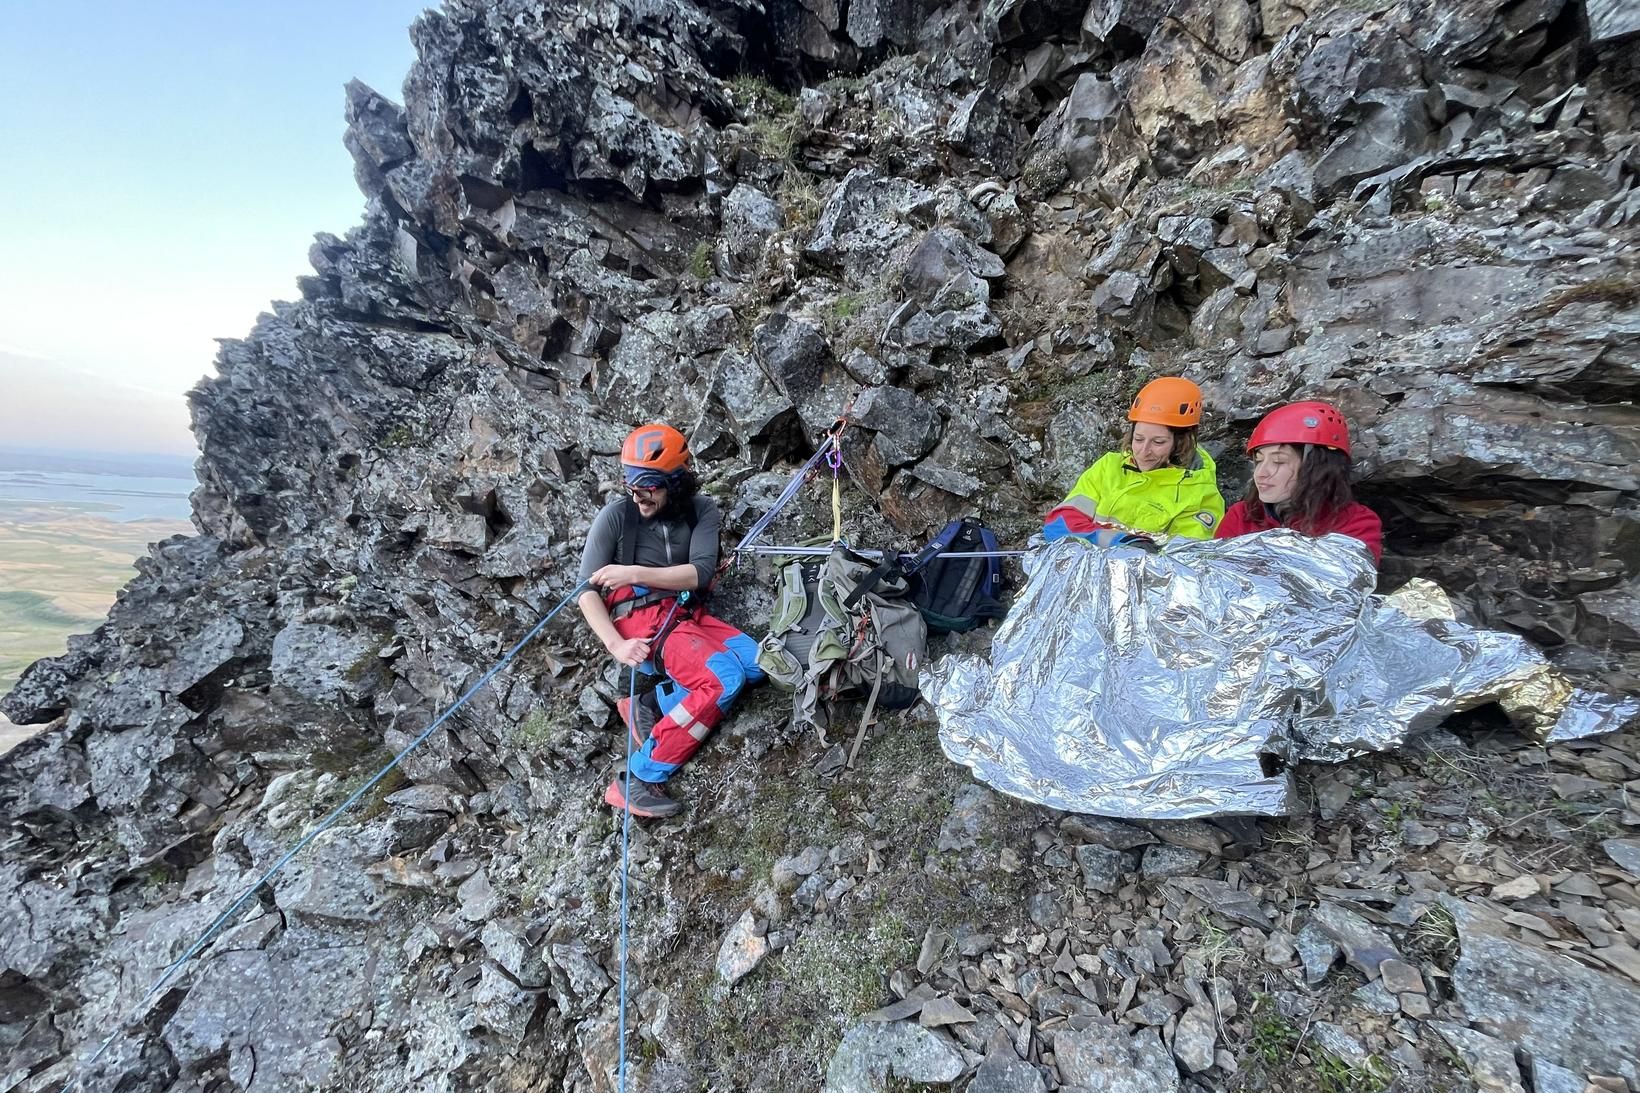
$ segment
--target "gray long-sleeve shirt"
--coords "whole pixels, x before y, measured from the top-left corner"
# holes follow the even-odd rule
[[[696,522],[692,530],[686,520],[639,519],[634,564],[646,567],[668,567],[688,562],[695,566],[699,575],[699,588],[705,589],[715,574],[719,559],[721,518],[716,501],[698,493],[694,499]],[[589,532],[579,571],[579,580],[585,581],[600,568],[616,561],[620,546],[621,513],[627,502],[623,497],[609,503],[598,513]]]

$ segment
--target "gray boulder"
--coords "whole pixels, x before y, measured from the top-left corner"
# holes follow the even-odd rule
[[[1114,1026],[1097,1025],[1081,1031],[1062,1030],[1056,1033],[1053,1040],[1056,1062],[1063,1085],[1105,1090],[1111,1093],[1173,1093],[1181,1088],[1179,1075],[1172,1057],[1154,1030],[1143,1029],[1134,1034]]]
[[[1446,896],[1441,901],[1455,916],[1461,955],[1453,970],[1453,987],[1472,1025],[1537,1058],[1575,1072],[1620,1075],[1632,1085],[1640,1084],[1640,987],[1622,978],[1593,970],[1571,958],[1512,939],[1508,925],[1479,909]]]
[[[892,1079],[921,1084],[953,1082],[965,1069],[962,1057],[947,1040],[937,1033],[910,1021],[878,1022],[865,1021],[856,1025],[847,1032],[828,1065],[824,1089],[828,1093],[881,1093]]]
[[[1591,39],[1598,43],[1607,42],[1640,32],[1640,5],[1630,0],[1585,0],[1584,6],[1589,25]]]
[[[1429,146],[1434,132],[1434,126],[1427,112],[1424,92],[1420,90],[1373,90],[1358,96],[1360,117],[1354,126],[1331,146],[1314,165],[1314,180],[1319,193],[1328,195],[1411,159]]]
[[[752,272],[761,254],[765,239],[785,227],[784,212],[779,204],[761,190],[746,184],[737,184],[724,199],[722,210],[722,237],[733,269],[742,274]]]
[[[853,391],[853,382],[835,358],[825,336],[811,323],[775,312],[754,333],[754,346],[759,363],[778,391],[794,406],[808,428],[817,431],[827,428],[839,415]]]
[[[882,176],[867,168],[855,168],[844,179],[828,197],[803,252],[805,257],[815,264],[844,274],[850,281],[871,284],[878,278],[889,253],[913,234],[912,219],[915,209],[932,199],[932,192],[910,180]]]

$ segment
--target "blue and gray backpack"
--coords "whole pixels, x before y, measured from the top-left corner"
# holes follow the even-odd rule
[[[949,522],[936,537],[901,566],[902,573],[913,579],[912,597],[932,634],[970,631],[987,621],[1003,618],[1006,610],[1002,602],[1004,579],[1000,557],[946,557],[947,552],[996,552],[999,548],[995,534],[977,517],[969,517]]]

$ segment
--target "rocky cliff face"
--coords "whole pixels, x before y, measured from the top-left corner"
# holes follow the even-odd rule
[[[852,396],[847,452],[856,537],[908,543],[951,516],[978,511],[1016,539],[1105,445],[1137,383],[1168,371],[1202,378],[1227,489],[1241,472],[1238,441],[1264,409],[1298,395],[1335,399],[1355,426],[1364,497],[1386,516],[1385,582],[1432,575],[1487,623],[1524,631],[1575,672],[1632,688],[1640,665],[1640,415],[1630,403],[1640,368],[1635,37],[1640,9],[1625,1],[1048,0],[810,2],[451,0],[418,22],[403,108],[360,84],[347,90],[348,143],[370,211],[348,238],[319,237],[300,301],[276,306],[191,397],[201,452],[194,536],[157,545],[100,630],[32,669],[2,705],[14,722],[50,726],[0,764],[0,804],[11,824],[0,874],[0,1035],[5,1089],[54,1089],[106,1034],[116,1037],[84,1089],[610,1089],[618,836],[596,796],[620,743],[608,705],[618,684],[567,620],[282,877],[188,975],[121,1025],[161,969],[298,834],[422,728],[564,592],[626,429],[656,416],[688,428],[725,506],[743,526]],[[872,741],[853,772],[822,744],[785,736],[777,695],[751,702],[681,781],[693,818],[637,837],[634,872],[634,1073],[646,1088],[816,1088],[875,1089],[894,1079],[1013,1091],[1128,1081],[1120,1088],[1370,1088],[1393,1069],[1403,1088],[1518,1088],[1513,1046],[1529,1053],[1539,1091],[1558,1071],[1637,1076],[1621,1054],[1640,936],[1632,841],[1633,739],[1501,757],[1485,742],[1313,777],[1319,815],[1263,829],[1277,844],[1255,850],[1206,825],[1107,826],[996,800],[962,782],[916,715]],[[1540,971],[1578,984],[1619,1017],[1610,1035],[1519,987]],[[721,612],[753,630],[765,601],[749,566],[727,582]],[[1342,951],[1363,987],[1312,994]],[[1547,933],[1584,963],[1526,944]]]

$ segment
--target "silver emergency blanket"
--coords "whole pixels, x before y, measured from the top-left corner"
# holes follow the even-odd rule
[[[1299,760],[1339,761],[1367,752],[1394,749],[1456,712],[1497,701],[1525,731],[1553,741],[1613,731],[1640,712],[1640,700],[1594,694],[1574,687],[1521,637],[1460,624],[1437,586],[1417,580],[1391,596],[1376,596],[1372,561],[1359,541],[1338,535],[1313,538],[1279,530],[1221,541],[1174,540],[1156,554],[1133,547],[1101,548],[1064,538],[1027,558],[1028,582],[997,631],[989,658],[951,654],[925,671],[921,687],[938,715],[944,752],[992,786],[1016,797],[1070,811],[1139,819],[1189,818],[1231,814],[1289,815],[1297,804],[1289,765]]]

